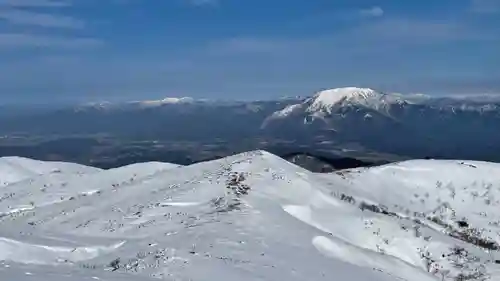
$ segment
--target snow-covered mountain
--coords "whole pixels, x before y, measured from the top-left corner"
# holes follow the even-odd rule
[[[129,110],[135,110],[153,108],[162,107],[172,105],[185,105],[189,104],[202,103],[206,101],[202,100],[196,100],[190,97],[166,97],[162,99],[152,100],[141,100],[122,102],[111,102],[107,101],[86,103],[79,105],[75,106],[73,110],[76,112],[84,112],[94,110],[106,111]]]
[[[345,111],[346,108],[354,108],[358,111],[364,109],[376,111],[378,113],[387,115],[394,111],[394,107],[400,108],[415,105],[432,107],[437,110],[448,109],[479,111],[489,108],[496,109],[496,105],[500,102],[500,97],[496,96],[477,96],[437,97],[433,97],[421,94],[410,94],[388,93],[379,92],[368,88],[347,87],[325,90],[319,92],[302,102],[289,105],[285,108],[274,113],[269,119],[276,119],[285,118],[294,114],[307,114],[314,117],[323,117]]]
[[[17,134],[50,137],[108,135],[118,139],[129,139],[200,142],[206,143],[221,140],[234,143],[242,143],[247,140],[292,140],[306,147],[318,147],[318,143],[326,141],[339,146],[349,146],[353,144],[366,150],[414,158],[434,157],[439,158],[461,158],[494,161],[500,161],[500,100],[499,96],[443,97],[433,97],[420,94],[409,94],[387,93],[365,88],[348,87],[321,91],[308,98],[297,97],[263,101],[237,101],[199,100],[188,98],[167,98],[159,100],[118,103],[101,103],[48,111],[4,116],[0,119],[0,134],[8,135]],[[238,151],[263,147],[253,146]],[[321,149],[332,149],[321,145]]]
[[[253,151],[217,160],[182,167],[159,163],[146,163],[108,170],[87,169],[62,171],[56,175],[48,172],[14,180],[10,176],[12,169],[0,171],[0,181],[11,183],[0,189],[0,276],[2,280],[154,280],[159,277],[168,280],[404,280],[413,281],[450,280],[496,280],[500,278],[500,239],[498,207],[500,203],[500,164],[466,161],[416,160],[369,168],[347,170],[329,174],[314,174],[265,151]],[[19,165],[19,172],[27,168]],[[39,165],[51,166],[50,162]]]
[[[422,102],[430,98],[422,95],[411,95],[391,94],[381,93],[371,89],[367,88],[346,87],[326,90],[318,92],[312,97],[299,104],[293,104],[282,110],[276,112],[269,118],[284,118],[298,112],[305,112],[311,116],[321,118],[333,114],[339,110],[353,107],[370,109],[386,115],[391,106],[396,105],[402,106],[408,104]]]
[[[417,157],[431,156],[454,157],[456,153],[469,151],[472,153],[459,155],[461,157],[482,158],[498,146],[494,143],[500,143],[500,134],[497,129],[500,118],[500,100],[490,99],[484,100],[473,98],[445,98],[431,97],[419,94],[407,95],[384,93],[365,88],[348,87],[322,91],[303,101],[288,106],[273,113],[264,120],[260,128],[266,131],[271,131],[275,134],[291,137],[299,135],[306,139],[319,134],[326,134],[332,139],[342,142],[356,142],[376,150]],[[477,148],[487,146],[489,150],[481,151]]]
[[[148,110],[157,110],[166,109],[170,110],[183,107],[186,108],[222,108],[248,106],[257,104],[276,103],[289,103],[297,101],[301,99],[297,97],[285,97],[277,100],[265,101],[244,101],[232,100],[210,99],[197,99],[190,97],[165,97],[167,98],[152,100],[140,100],[121,102],[99,102],[87,103],[75,106],[72,110],[76,112],[86,112],[95,110],[102,111],[115,111]]]
[[[313,96],[311,99],[305,102],[308,106],[306,111],[314,114],[318,112],[332,113],[334,109],[339,107],[362,106],[376,110],[384,110],[389,105],[395,103],[401,103],[405,102],[400,96],[396,96],[380,93],[368,88],[358,88],[350,87],[348,88],[340,88],[322,91]]]

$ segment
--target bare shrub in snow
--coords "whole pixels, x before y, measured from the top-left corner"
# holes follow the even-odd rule
[[[109,267],[113,268],[112,269],[112,271],[115,271],[119,269],[120,267],[120,258],[117,258],[113,260],[109,263]]]
[[[230,173],[229,178],[226,183],[226,188],[231,189],[236,196],[246,195],[250,189],[251,189],[249,185],[245,184],[244,182],[246,178],[244,173],[238,173],[232,172],[234,173]]]

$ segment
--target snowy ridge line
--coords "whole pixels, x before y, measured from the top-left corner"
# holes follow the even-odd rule
[[[500,253],[493,243],[500,243],[500,164],[474,161],[450,160],[412,160],[376,167],[352,169],[329,174],[312,173],[265,151],[252,151],[221,159],[157,171],[158,166],[138,164],[110,172],[106,171],[76,176],[62,174],[58,177],[50,176],[38,181],[23,181],[12,186],[24,195],[4,198],[0,206],[25,206],[27,201],[36,202],[31,210],[3,217],[0,221],[0,253],[0,271],[0,276],[24,276],[18,271],[37,272],[35,277],[54,276],[58,278],[71,270],[81,281],[93,277],[106,280],[116,276],[133,276],[141,281],[156,277],[171,280],[323,280],[366,280],[383,281],[406,280],[413,281],[500,280]],[[69,190],[86,194],[55,203],[50,200]],[[46,192],[34,192],[48,183]],[[13,254],[12,244],[23,250]],[[98,251],[95,245],[110,245]],[[53,238],[48,246],[45,237]],[[41,270],[37,264],[48,265]],[[31,280],[24,277],[16,280]]]
[[[363,87],[349,86],[321,90],[310,96],[308,95],[303,97],[299,96],[277,98],[276,101],[285,100],[295,100],[299,102],[310,100],[317,106],[321,108],[321,104],[327,106],[346,102],[362,104],[369,107],[380,108],[383,103],[420,103],[432,101],[449,101],[452,103],[460,102],[467,103],[495,103],[500,102],[498,94],[478,94],[466,95],[454,94],[446,96],[433,96],[420,93],[408,93],[404,94],[395,92],[384,92],[374,89]],[[128,105],[136,105],[140,108],[153,107],[159,107],[165,105],[175,105],[179,106],[196,104],[213,105],[241,104],[245,103],[244,101],[232,100],[223,100],[195,99],[191,97],[166,97],[162,99],[152,100],[140,100],[120,102],[93,102],[82,104],[81,107],[106,108],[117,108]],[[253,100],[256,102],[260,100]]]
[[[133,164],[117,168],[88,173],[79,172],[75,174],[73,173],[60,173],[54,174],[50,173],[38,175],[36,177],[12,183],[4,187],[0,192],[0,218],[9,215],[16,215],[21,212],[29,211],[35,207],[42,207],[62,202],[96,194],[100,194],[103,190],[116,190],[117,188],[124,187],[138,181],[146,181],[154,177],[154,175],[163,171],[179,167],[178,165],[168,163],[152,162]]]
[[[75,174],[82,174],[102,171],[100,169],[72,163],[58,162],[51,162],[41,161],[20,157],[0,157],[0,188],[23,180],[31,180],[37,176],[48,174],[70,173]]]

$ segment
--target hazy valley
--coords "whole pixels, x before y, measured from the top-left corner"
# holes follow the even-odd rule
[[[376,163],[416,158],[461,159],[500,161],[500,131],[496,128],[500,118],[500,101],[494,97],[440,98],[417,95],[406,95],[382,93],[370,89],[354,88],[340,88],[320,92],[308,98],[285,98],[277,100],[246,102],[197,100],[169,98],[157,101],[143,101],[120,103],[98,103],[68,107],[5,111],[0,121],[0,155],[22,156],[45,160],[62,160],[103,167],[115,167],[136,162],[159,161],[187,164],[256,149],[264,149],[281,156],[298,153],[306,153],[334,159],[346,157]]]
[[[0,277],[20,281],[47,279],[54,280],[301,280],[397,280],[420,281],[496,280],[500,278],[500,218],[497,210],[500,203],[500,163],[500,132],[496,130],[500,115],[499,102],[494,99],[457,99],[381,93],[369,89],[342,88],[319,92],[311,97],[249,102],[201,101],[186,99],[95,104],[21,111],[3,111],[1,120],[0,162]]]

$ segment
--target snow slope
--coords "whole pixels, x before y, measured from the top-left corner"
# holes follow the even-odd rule
[[[60,173],[69,173],[80,174],[96,172],[100,170],[100,169],[85,166],[77,164],[61,162],[48,162],[40,161],[19,157],[0,157],[0,187],[13,183],[38,176],[38,175]]]
[[[331,174],[314,174],[264,151],[254,151],[216,160],[183,167],[166,167],[162,169],[141,164],[67,179],[67,187],[75,192],[98,190],[85,195],[55,202],[43,194],[33,193],[25,197],[37,202],[31,209],[6,214],[0,218],[0,275],[19,280],[35,280],[34,275],[61,281],[70,273],[77,280],[115,280],[161,278],[170,280],[430,280],[500,280],[500,266],[494,262],[500,258],[497,245],[500,241],[498,205],[500,185],[500,165],[482,162],[421,160],[404,162],[366,169],[354,169]],[[20,198],[5,198],[0,206],[19,206]],[[31,190],[38,187],[39,183],[29,186],[17,185],[17,189]]]
[[[98,170],[98,172],[84,173],[49,173],[25,180],[9,184],[0,190],[0,216],[4,215],[17,213],[20,211],[32,209],[36,207],[44,206],[68,200],[74,200],[77,198],[99,193],[101,189],[110,187],[115,189],[125,185],[145,180],[156,173],[169,169],[179,167],[179,165],[167,163],[153,162],[134,164],[118,168],[107,170]],[[89,166],[89,170],[94,171]]]

